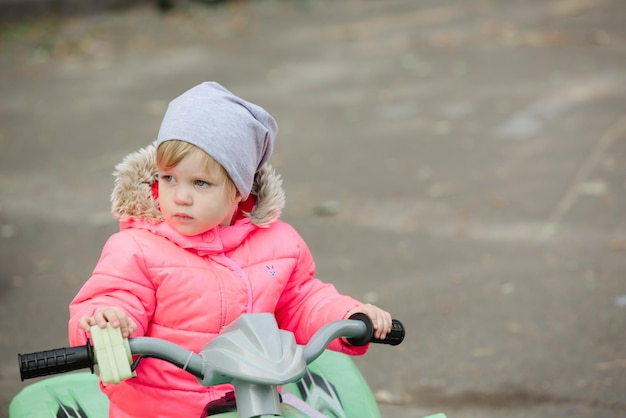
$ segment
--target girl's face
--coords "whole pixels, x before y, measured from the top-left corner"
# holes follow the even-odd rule
[[[159,169],[159,177],[158,188],[160,209],[166,222],[183,235],[190,236],[201,234],[219,225],[229,225],[240,200],[238,193],[233,193],[227,186],[226,179],[222,173],[213,173],[207,172],[205,163],[199,153],[189,153],[176,166],[166,169]]]

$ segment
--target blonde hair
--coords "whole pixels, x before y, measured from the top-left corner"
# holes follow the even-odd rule
[[[203,150],[196,146],[187,142],[178,140],[169,140],[160,144],[157,149],[156,160],[157,168],[166,170],[170,169],[178,165],[183,158],[189,155],[197,155],[201,157],[205,172],[209,174],[217,174],[224,179],[226,187],[233,196],[237,195],[238,191],[234,183],[223,166]]]

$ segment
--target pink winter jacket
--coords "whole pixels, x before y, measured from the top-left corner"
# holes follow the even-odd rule
[[[139,326],[134,336],[148,336],[166,339],[196,352],[241,314],[248,312],[270,312],[274,314],[280,327],[293,332],[298,343],[306,343],[321,326],[331,321],[345,318],[347,312],[359,305],[359,301],[338,293],[335,288],[316,279],[314,261],[304,241],[292,227],[278,219],[285,202],[280,178],[267,163],[257,174],[253,191],[256,201],[254,209],[227,227],[218,227],[198,236],[188,237],[179,234],[163,222],[151,189],[157,175],[154,144],[130,155],[116,167],[116,182],[112,197],[114,215],[120,219],[120,231],[108,239],[92,275],[70,304],[69,337],[71,345],[83,345],[86,340],[85,332],[77,325],[80,317],[89,316],[102,307],[120,306]],[[233,389],[229,385],[207,388],[200,385],[195,377],[163,361],[145,358],[139,365],[136,378],[102,387],[110,400],[109,417],[184,417],[196,418],[200,416],[206,404]],[[363,354],[367,348],[350,346],[337,339],[330,348],[354,355]]]

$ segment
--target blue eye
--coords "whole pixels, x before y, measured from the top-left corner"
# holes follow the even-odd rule
[[[202,187],[208,187],[210,184],[208,182],[201,180],[197,180],[193,183],[197,186]]]
[[[173,181],[173,177],[170,175],[162,175],[161,178],[164,182],[169,183]]]

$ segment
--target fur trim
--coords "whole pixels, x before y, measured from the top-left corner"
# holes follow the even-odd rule
[[[115,178],[114,187],[111,197],[113,215],[117,218],[123,220],[132,220],[145,219],[155,223],[163,219],[158,207],[158,203],[152,198],[152,185],[158,178],[158,171],[156,165],[156,147],[154,143],[126,156],[122,162],[116,166],[113,174]]]
[[[111,195],[112,213],[119,220],[137,220],[142,219],[156,223],[162,221],[163,217],[158,208],[158,202],[152,196],[152,186],[158,179],[158,170],[156,166],[156,143],[152,144],[126,156],[122,162],[116,166],[113,174],[115,177],[114,188]],[[285,195],[282,186],[282,179],[269,164],[265,163],[255,175],[252,192],[256,197],[256,203],[251,213],[245,213],[252,223],[260,227],[266,227],[279,218],[285,205]]]
[[[282,186],[282,178],[278,175],[270,164],[265,163],[255,175],[252,193],[256,198],[256,203],[251,213],[245,215],[250,218],[252,224],[262,227],[267,227],[273,222],[279,218],[285,205],[285,195]]]

